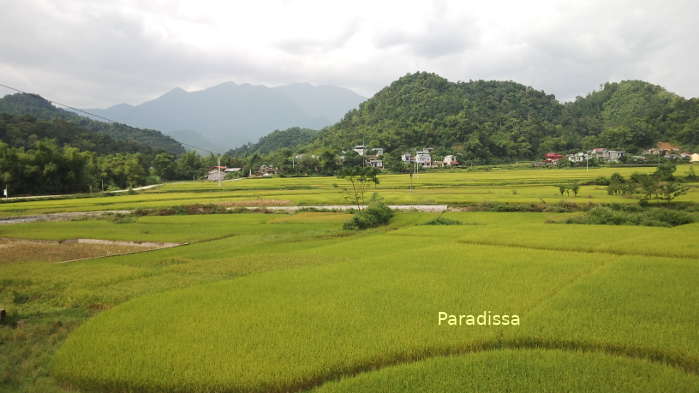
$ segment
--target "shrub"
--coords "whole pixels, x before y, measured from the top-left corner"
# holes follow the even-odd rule
[[[613,207],[595,207],[582,216],[569,218],[565,223],[574,224],[613,225],[628,225],[661,226],[668,227],[682,225],[690,223],[694,221],[692,216],[686,213],[663,208],[656,208],[637,211],[633,209],[622,209],[615,206]]]
[[[462,225],[462,222],[458,220],[448,218],[441,215],[425,223],[424,225]]]
[[[229,213],[225,206],[214,204],[193,204],[191,205],[182,205],[160,208],[139,208],[135,210],[133,214],[137,216],[157,216],[180,215],[212,214],[220,214]]]
[[[350,220],[343,225],[344,229],[352,230],[356,229],[361,230],[387,224],[395,213],[374,193],[366,209],[357,211]]]

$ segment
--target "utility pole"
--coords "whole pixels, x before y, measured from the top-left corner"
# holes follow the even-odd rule
[[[221,167],[221,155],[219,152],[218,157],[218,163],[217,167],[218,173],[218,183],[220,189],[222,186]]]
[[[585,154],[586,162],[586,171],[589,172],[589,156],[586,152]]]

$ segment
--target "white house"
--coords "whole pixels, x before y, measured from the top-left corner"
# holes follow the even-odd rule
[[[415,158],[415,162],[427,167],[431,166],[432,162],[432,160],[430,152],[426,150],[421,150],[423,151],[417,151],[416,154]]]
[[[623,151],[610,150],[605,148],[596,148],[589,152],[591,157],[594,158],[605,161],[613,162],[617,162],[621,160],[625,156],[625,152]]]
[[[690,157],[690,162],[695,163],[695,162],[699,162],[699,153],[692,153]]]
[[[456,165],[460,164],[459,163],[455,155],[446,155],[443,160],[444,165],[449,166]]]
[[[570,162],[574,163],[578,163],[585,162],[589,157],[590,156],[586,153],[582,152],[577,152],[579,153],[569,154],[567,157]]]
[[[353,148],[353,152],[354,151],[361,156],[363,156],[365,155],[367,150],[365,145],[357,145]]]
[[[412,162],[413,160],[413,156],[409,153],[403,153],[401,156],[401,160],[404,162]]]

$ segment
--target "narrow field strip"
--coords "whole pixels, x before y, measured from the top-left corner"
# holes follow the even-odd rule
[[[555,251],[579,253],[594,254],[603,254],[623,256],[655,257],[660,258],[676,258],[697,260],[696,256],[677,254],[672,254],[672,252],[667,252],[663,253],[659,252],[650,252],[636,253],[618,250],[596,250],[580,248],[552,247],[547,247],[532,245],[526,245],[517,243],[497,242],[462,240],[457,240],[458,243],[463,244],[479,246],[486,246],[501,247],[549,251]],[[416,235],[407,235],[411,237]]]
[[[534,349],[500,349],[466,354],[432,358],[406,364],[401,364],[329,382],[309,391],[313,393],[347,393],[366,392],[421,393],[427,392],[454,393],[472,392],[487,393],[511,392],[516,393],[607,393],[614,392],[665,393],[671,390],[688,393],[699,393],[699,377],[670,367],[636,358],[622,357],[601,352],[585,352],[538,348]]]
[[[598,344],[589,342],[569,341],[546,341],[531,337],[522,337],[515,340],[500,340],[466,344],[449,348],[434,349],[410,356],[398,357],[379,364],[371,364],[359,365],[354,369],[343,374],[333,375],[326,378],[311,382],[306,386],[296,386],[289,389],[289,393],[323,390],[318,388],[327,384],[381,371],[393,367],[411,365],[439,358],[478,354],[495,351],[514,350],[532,350],[563,351],[576,354],[602,354],[623,357],[628,359],[641,360],[660,365],[674,368],[695,376],[699,377],[699,357],[679,356],[658,350],[652,350],[614,345]]]

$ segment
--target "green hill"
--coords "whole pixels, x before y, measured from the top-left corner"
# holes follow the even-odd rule
[[[530,158],[539,153],[546,138],[557,135],[560,131],[556,128],[563,106],[551,95],[514,82],[478,81],[453,83],[435,74],[420,72],[402,77],[350,112],[337,124],[323,131],[315,144],[342,148],[364,142],[373,146],[382,146],[388,151],[398,151],[415,147],[428,146],[459,151],[471,159],[488,160],[505,157],[518,158]]]
[[[90,150],[102,153],[130,151],[164,151],[174,154],[179,154],[184,152],[182,145],[174,139],[155,130],[134,128],[120,123],[110,123],[93,120],[56,107],[46,100],[38,95],[17,93],[0,98],[0,114],[12,115],[5,119],[15,126],[9,134],[14,138],[28,138],[32,135],[42,138],[54,138],[61,144],[69,144],[85,150]],[[8,141],[2,136],[2,140],[11,145],[23,145],[14,139]]]
[[[604,84],[600,90],[591,93],[584,97],[579,97],[573,102],[566,105],[562,122],[566,128],[583,137],[582,144],[589,147],[595,145],[636,150],[649,147],[660,141],[668,140],[689,148],[699,146],[699,99],[685,99],[659,86],[636,80]]]
[[[658,86],[642,81],[626,81],[604,84],[602,89],[563,105],[552,95],[518,83],[509,81],[485,81],[451,82],[435,74],[419,72],[402,77],[350,112],[338,123],[323,130],[310,147],[319,150],[323,148],[342,149],[361,143],[383,147],[390,152],[400,152],[418,147],[434,147],[437,151],[458,153],[466,160],[489,162],[534,159],[549,151],[573,151],[598,147],[616,148],[636,152],[652,146],[659,141],[672,141],[690,150],[699,146],[699,99],[685,99]]]
[[[276,130],[269,134],[260,138],[257,143],[250,143],[234,149],[229,150],[226,155],[237,157],[253,154],[267,154],[273,151],[285,148],[292,148],[308,144],[317,137],[319,131],[310,129],[297,127],[293,127],[285,130]]]

